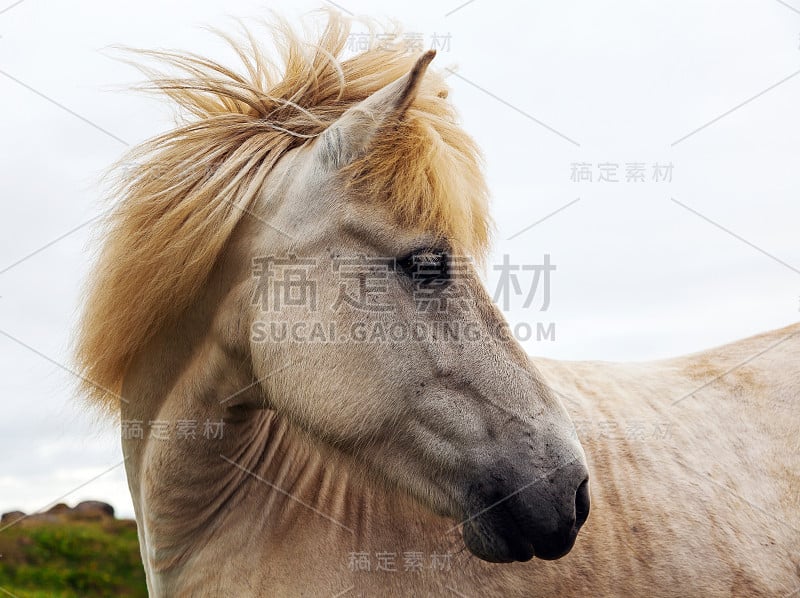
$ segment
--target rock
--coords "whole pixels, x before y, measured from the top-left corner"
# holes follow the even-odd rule
[[[65,514],[71,511],[71,509],[67,504],[63,503],[57,503],[51,507],[45,512],[46,514],[57,515]]]
[[[73,509],[64,503],[57,503],[45,511],[32,513],[27,515],[21,511],[12,511],[2,515],[2,525],[8,525],[24,519],[23,525],[54,524],[67,523],[71,521],[99,521],[109,519],[113,520],[115,516],[114,508],[110,504],[100,501],[89,500],[78,503]]]
[[[81,519],[89,519],[93,520],[97,519],[114,518],[114,509],[110,504],[99,501],[83,501],[75,506],[71,514],[74,518]]]
[[[11,511],[2,514],[2,517],[0,517],[0,525],[9,525],[17,521],[26,517],[25,513],[21,511]]]

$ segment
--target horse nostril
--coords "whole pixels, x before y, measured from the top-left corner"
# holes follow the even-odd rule
[[[575,502],[576,528],[580,528],[586,520],[588,516],[590,508],[590,501],[588,485],[588,477],[579,486],[576,492]]]

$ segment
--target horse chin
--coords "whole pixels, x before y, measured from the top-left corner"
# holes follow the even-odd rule
[[[567,543],[557,547],[543,545],[537,547],[514,526],[508,526],[501,530],[487,529],[479,519],[469,521],[464,524],[462,534],[465,545],[470,552],[477,557],[488,562],[497,563],[523,562],[531,560],[534,556],[542,560],[556,560],[564,556],[572,550],[577,534],[577,529]]]
[[[528,561],[534,556],[535,552],[532,544],[517,534],[502,534],[483,528],[477,520],[471,520],[464,523],[462,533],[464,542],[468,550],[477,557],[488,562],[497,563],[508,563],[518,561]]]

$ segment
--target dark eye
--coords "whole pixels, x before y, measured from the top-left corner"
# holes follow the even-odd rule
[[[426,249],[413,252],[396,260],[397,269],[410,278],[415,284],[430,285],[445,284],[449,278],[449,265],[448,254],[443,251]]]

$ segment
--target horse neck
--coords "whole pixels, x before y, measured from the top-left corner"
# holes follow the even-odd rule
[[[195,330],[195,336],[167,331],[154,340],[150,349],[132,368],[127,379],[122,414],[123,422],[141,421],[145,428],[144,439],[123,439],[130,488],[141,529],[141,539],[153,571],[179,570],[185,559],[196,552],[197,545],[226,546],[220,535],[227,533],[231,539],[245,535],[260,539],[257,544],[229,548],[244,551],[275,550],[273,543],[291,536],[291,543],[281,542],[280,551],[313,549],[309,543],[333,535],[343,554],[330,555],[342,564],[350,551],[422,550],[429,545],[428,552],[451,552],[456,535],[446,533],[451,524],[433,515],[412,500],[372,479],[352,458],[306,434],[270,408],[232,414],[220,400],[251,384],[251,373],[245,368],[236,376],[235,360],[218,349],[200,327],[180,326],[181,330]],[[178,421],[197,421],[196,442],[174,436]],[[148,437],[148,422],[169,422],[171,432],[165,441]],[[200,431],[203,423],[224,421],[222,438],[203,438]]]

